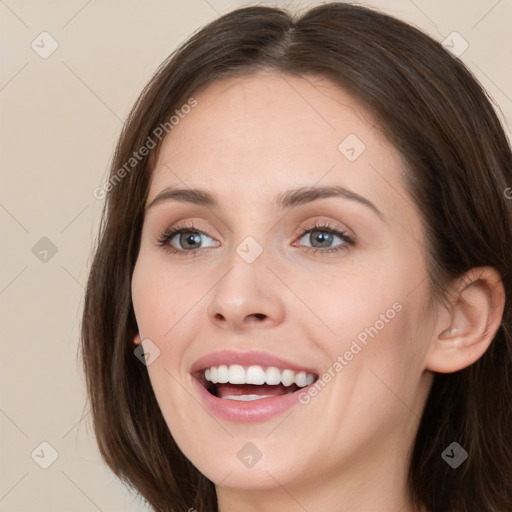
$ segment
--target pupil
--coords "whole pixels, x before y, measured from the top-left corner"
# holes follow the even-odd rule
[[[187,248],[188,244],[192,244],[197,243],[195,244],[200,244],[200,237],[199,233],[191,233],[191,235],[189,231],[189,234],[182,234],[182,239],[184,236],[185,242],[186,243],[181,245]],[[180,240],[181,244],[182,240]]]
[[[318,230],[311,233],[316,233],[318,234],[314,237],[320,244],[324,243],[324,245],[328,246],[332,241],[333,234],[325,232],[319,231]]]
[[[317,234],[313,237],[315,241],[319,243],[323,246],[328,246],[332,241],[333,234],[323,231],[316,230],[312,232]],[[182,234],[182,238],[184,238],[185,242],[184,247],[195,244],[200,244],[200,234],[196,232],[187,234]]]

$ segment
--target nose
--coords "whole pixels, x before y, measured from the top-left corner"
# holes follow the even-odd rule
[[[236,253],[234,253],[229,269],[214,287],[210,296],[207,312],[209,319],[218,327],[226,329],[243,330],[249,328],[259,327],[264,328],[275,327],[284,321],[285,309],[283,298],[285,291],[282,284],[265,264],[264,253],[251,263],[247,262]]]

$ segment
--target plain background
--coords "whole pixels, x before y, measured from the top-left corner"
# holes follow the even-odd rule
[[[130,493],[102,463],[91,428],[89,410],[86,406],[83,377],[77,356],[81,310],[94,237],[98,227],[103,201],[93,198],[92,190],[104,182],[112,153],[123,122],[137,96],[160,63],[179,43],[216,16],[248,2],[220,0],[156,1],[28,1],[0,0],[1,68],[0,74],[1,142],[0,224],[2,232],[0,275],[0,293],[2,354],[0,361],[0,512],[98,512],[129,512],[145,510],[143,503]],[[512,73],[510,64],[512,5],[510,0],[437,1],[415,0],[374,0],[363,4],[377,7],[415,25],[441,42],[456,30],[469,45],[461,57],[501,107],[500,115],[509,135],[512,121]],[[39,52],[50,49],[50,39],[40,33],[47,31],[59,46],[46,60],[30,46],[39,44]],[[265,2],[269,5],[315,5],[322,2]]]

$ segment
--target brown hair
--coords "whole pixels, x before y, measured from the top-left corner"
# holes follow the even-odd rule
[[[407,186],[421,213],[427,235],[429,273],[433,292],[442,298],[449,282],[475,266],[493,266],[501,275],[506,293],[505,310],[499,330],[486,353],[470,367],[451,374],[436,373],[411,454],[408,486],[416,505],[424,505],[429,511],[452,510],[460,512],[512,510],[512,279],[510,274],[512,249],[512,201],[504,194],[512,184],[512,157],[509,142],[485,92],[465,66],[438,43],[420,31],[392,17],[364,7],[342,3],[329,3],[295,16],[277,8],[254,6],[232,11],[207,25],[176,50],[161,66],[141,94],[127,120],[117,146],[111,168],[111,178],[145,144],[154,131],[201,88],[221,78],[269,70],[277,73],[319,75],[330,79],[358,99],[377,119],[381,129],[402,154],[408,167]],[[82,330],[82,355],[96,436],[102,456],[116,475],[138,491],[156,511],[216,511],[215,485],[199,472],[175,444],[153,393],[146,367],[135,357],[133,339],[138,330],[131,301],[131,278],[138,253],[152,162],[157,146],[111,187],[106,199],[99,239],[87,285]],[[441,452],[455,440],[469,453],[469,458],[455,471],[441,458]]]

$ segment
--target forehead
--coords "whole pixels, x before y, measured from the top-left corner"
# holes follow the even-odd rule
[[[264,191],[276,195],[282,190],[291,186],[342,185],[364,193],[378,201],[396,201],[397,190],[401,185],[404,166],[400,155],[386,138],[371,115],[349,94],[340,87],[327,79],[315,76],[298,76],[267,73],[219,80],[192,95],[198,104],[184,116],[163,141],[152,175],[150,197],[166,186],[207,187],[221,193],[237,190],[260,196]]]

